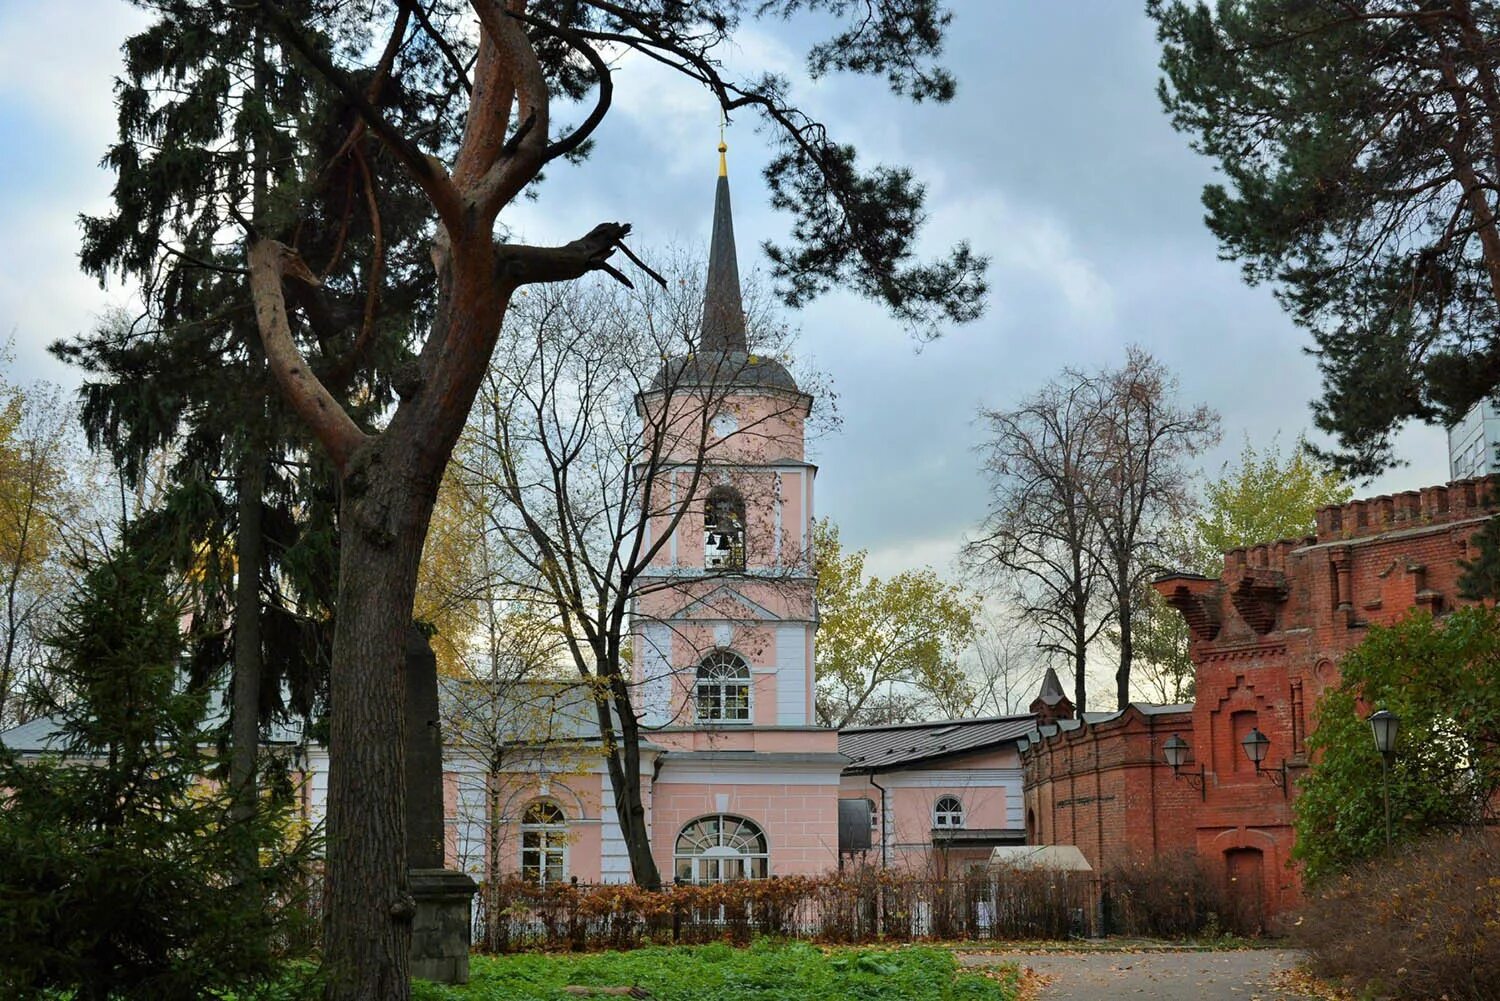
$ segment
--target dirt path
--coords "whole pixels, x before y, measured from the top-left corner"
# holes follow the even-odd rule
[[[1294,967],[1301,957],[1292,950],[1253,949],[1215,952],[1114,952],[1102,951],[1026,954],[1004,953],[961,955],[964,965],[982,966],[1011,961],[1033,969],[1050,981],[1040,994],[1041,1001],[1112,1001],[1137,997],[1175,1001],[1309,1001],[1305,996],[1271,986],[1276,974]]]

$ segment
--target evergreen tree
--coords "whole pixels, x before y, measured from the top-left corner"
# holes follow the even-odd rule
[[[794,216],[790,241],[768,249],[782,297],[799,304],[837,285],[875,299],[920,334],[979,315],[985,263],[962,244],[935,261],[915,257],[925,192],[906,168],[868,167],[791,99],[788,82],[770,73],[741,77],[721,64],[744,19],[814,13],[833,33],[808,49],[811,74],[846,72],[879,76],[897,93],[915,100],[950,98],[954,83],[939,61],[948,15],[937,0],[891,0],[873,6],[841,0],[792,0],[767,5],[740,0],[558,0],[348,4],[332,0],[243,3],[161,4],[168,14],[207,17],[183,41],[202,45],[201,30],[237,29],[289,61],[285,79],[337,95],[353,115],[333,149],[370,138],[366,164],[391,163],[401,170],[364,187],[383,206],[394,191],[418,191],[425,228],[410,257],[430,295],[420,350],[369,358],[370,388],[390,387],[400,399],[377,428],[364,408],[375,393],[348,390],[337,362],[370,325],[325,323],[324,318],[362,315],[339,305],[386,301],[402,275],[361,255],[313,251],[303,219],[312,212],[329,157],[293,156],[297,184],[282,198],[221,210],[237,226],[203,227],[188,246],[135,237],[127,224],[112,242],[134,268],[179,252],[195,258],[235,231],[249,278],[263,351],[283,397],[321,447],[338,481],[339,590],[330,675],[329,897],[326,941],[330,999],[403,999],[409,995],[406,956],[413,910],[406,890],[401,653],[412,613],[418,566],[442,473],[470,410],[513,295],[529,284],[571,281],[596,270],[626,279],[612,262],[630,227],[609,221],[561,247],[528,246],[511,241],[501,213],[536,187],[548,164],[581,158],[612,105],[617,73],[610,60],[626,49],[701,83],[722,112],[758,115],[773,153],[766,175],[774,205]],[[170,113],[157,120],[150,145],[170,176],[207,171],[218,144]],[[182,204],[224,199],[225,186],[213,183]],[[137,189],[120,184],[115,204],[133,212]],[[122,175],[134,166],[129,153],[110,159]],[[232,364],[215,369],[225,387],[236,379]],[[569,105],[580,115],[571,125],[561,123]]]
[[[1314,337],[1325,386],[1315,422],[1338,441],[1332,457],[1353,476],[1370,476],[1393,463],[1392,434],[1406,419],[1452,422],[1493,389],[1500,377],[1500,240],[1493,178],[1500,172],[1500,63],[1500,3],[1490,0],[1419,3],[1397,0],[1225,0],[1215,3],[1148,0],[1163,46],[1161,96],[1174,125],[1221,168],[1225,181],[1204,188],[1208,225],[1251,282],[1274,282],[1283,305]]]
[[[107,158],[118,174],[112,213],[86,219],[82,265],[101,279],[115,272],[140,284],[148,311],[137,320],[113,316],[92,332],[54,346],[54,352],[84,369],[82,417],[91,444],[107,451],[130,486],[139,484],[156,452],[169,453],[166,502],[131,528],[135,545],[155,548],[194,584],[194,676],[232,678],[231,783],[253,801],[254,756],[261,722],[280,712],[307,717],[323,708],[336,581],[335,477],[277,400],[261,351],[240,242],[223,238],[237,218],[252,218],[295,243],[330,273],[330,281],[305,313],[320,347],[313,364],[364,421],[392,402],[389,382],[375,375],[405,357],[404,341],[431,294],[425,255],[426,215],[416,210],[418,193],[357,120],[348,101],[296,68],[260,23],[221,3],[146,2],[154,23],[127,41],[119,92],[118,138]],[[384,112],[420,128],[432,120],[432,94],[380,90],[378,70],[369,85]],[[288,8],[308,17],[318,4],[305,1]],[[423,48],[405,55],[420,68]]]
[[[294,928],[301,910],[293,905],[306,846],[289,843],[286,803],[232,820],[227,790],[202,782],[212,760],[203,729],[206,694],[183,684],[182,604],[164,585],[165,574],[129,551],[119,551],[88,570],[51,640],[57,657],[53,670],[64,701],[55,711],[62,724],[56,747],[34,762],[0,751],[0,938],[0,986],[7,997],[38,998],[73,989],[81,999],[200,997],[210,989],[239,988],[275,974],[279,949],[302,940]],[[237,863],[248,852],[262,864],[246,876]]]

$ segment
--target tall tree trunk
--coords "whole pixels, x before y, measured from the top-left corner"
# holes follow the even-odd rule
[[[1085,610],[1080,604],[1076,604],[1073,610],[1074,626],[1073,658],[1074,662],[1075,688],[1074,708],[1077,717],[1081,719],[1086,707],[1087,691],[1086,673],[1087,663],[1087,634]]]
[[[435,494],[402,481],[397,471],[411,468],[409,456],[391,459],[394,442],[388,439],[368,447],[350,463],[351,472],[343,478],[340,511],[341,559],[336,631],[330,685],[331,710],[325,959],[328,978],[326,1001],[405,1001],[410,995],[409,953],[414,905],[407,883],[403,669],[418,565]]]
[[[649,831],[646,821],[641,784],[639,742],[625,739],[622,734],[621,746],[607,756],[613,790],[614,804],[627,850],[634,882],[644,888],[653,890],[661,888],[662,879],[651,848]]]
[[[1120,618],[1119,639],[1119,661],[1116,674],[1117,708],[1123,710],[1130,704],[1130,682],[1133,660],[1133,648],[1132,607],[1122,606]]]
[[[1130,562],[1123,559],[1115,566],[1115,585],[1119,631],[1119,655],[1116,676],[1117,709],[1123,710],[1130,704],[1130,680],[1133,663],[1133,623],[1136,595],[1133,586]]]
[[[259,737],[259,714],[263,668],[260,596],[260,575],[264,560],[262,505],[266,475],[266,456],[255,443],[248,443],[238,478],[236,560],[230,777],[230,789],[234,798],[232,816],[237,820],[247,820],[256,810],[256,785],[255,774]],[[252,866],[256,863],[252,857],[247,863]]]

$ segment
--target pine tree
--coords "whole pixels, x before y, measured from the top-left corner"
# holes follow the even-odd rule
[[[321,349],[313,364],[364,421],[393,401],[389,380],[372,375],[402,361],[411,326],[432,295],[423,245],[426,215],[414,212],[416,191],[372,137],[357,129],[350,102],[295,67],[262,25],[220,4],[143,3],[157,15],[150,26],[127,41],[119,92],[118,139],[106,158],[118,174],[112,213],[86,219],[82,265],[99,279],[116,273],[139,284],[148,310],[140,319],[112,317],[88,334],[54,345],[53,352],[83,368],[82,415],[91,444],[106,451],[131,487],[150,474],[153,456],[167,452],[165,503],[131,528],[135,545],[155,548],[196,586],[192,664],[195,679],[225,677],[234,696],[228,773],[248,804],[254,800],[254,757],[261,723],[278,713],[310,717],[324,711],[336,584],[335,475],[278,401],[261,353],[241,243],[222,239],[237,218],[252,218],[295,242],[331,273],[352,260],[357,270],[339,272],[307,315]],[[430,119],[432,96],[415,90],[376,95],[384,111],[419,128]],[[288,6],[300,16],[319,8],[307,2]]]
[[[587,157],[590,139],[611,110],[618,54],[630,49],[699,83],[722,112],[758,115],[773,156],[766,172],[773,205],[793,216],[789,241],[767,249],[782,298],[797,305],[837,286],[870,297],[924,337],[943,323],[973,319],[982,310],[985,262],[962,243],[935,261],[916,257],[925,191],[904,167],[860,167],[856,152],[790,99],[787,82],[771,72],[741,78],[721,64],[744,19],[815,12],[832,33],[809,46],[809,72],[881,76],[892,91],[913,100],[947,100],[955,84],[939,62],[948,15],[938,0],[892,0],[878,5],[798,0],[763,5],[740,0],[559,0],[360,4],[263,0],[256,3],[161,4],[175,16],[184,7],[267,39],[309,85],[337,94],[353,114],[333,149],[371,138],[367,161],[394,165],[388,180],[365,187],[377,200],[419,190],[424,226],[407,259],[426,290],[421,348],[369,359],[373,386],[391,388],[399,399],[377,428],[363,407],[370,394],[349,391],[331,347],[358,347],[367,324],[323,322],[348,312],[349,300],[386,302],[406,273],[366,266],[372,258],[313,252],[302,222],[321,188],[326,157],[296,156],[299,183],[255,213],[223,211],[236,225],[208,228],[181,251],[195,258],[235,230],[249,277],[263,352],[284,400],[319,444],[338,479],[339,590],[330,675],[329,897],[326,941],[330,999],[403,999],[409,996],[406,957],[413,908],[406,886],[401,652],[411,619],[417,574],[439,482],[475,398],[512,297],[526,285],[573,281],[594,271],[629,280],[612,262],[631,227],[607,221],[560,247],[515,243],[501,213],[537,188],[547,165]],[[200,133],[168,116],[158,123],[154,158],[190,175],[209,166]],[[164,251],[125,228],[117,243],[142,270]],[[135,188],[121,184],[116,204],[133,211]],[[223,198],[216,184],[185,204]],[[128,155],[111,161],[122,171],[133,166]],[[230,386],[234,369],[225,365],[217,374]]]
[[[295,898],[307,845],[291,843],[285,802],[234,820],[228,790],[203,782],[213,759],[204,739],[205,692],[183,684],[182,607],[159,568],[122,549],[87,570],[53,637],[61,726],[55,748],[33,762],[9,753],[0,756],[0,859],[0,986],[7,997],[51,997],[49,992],[75,990],[79,999],[200,997],[210,988],[240,988],[276,974],[279,948],[298,941]],[[248,853],[262,863],[246,876],[237,862]]]
[[[1500,380],[1500,211],[1492,180],[1500,169],[1500,65],[1500,3],[1490,0],[1419,3],[1397,0],[1226,0],[1214,3],[1148,0],[1163,45],[1161,98],[1176,127],[1191,137],[1194,148],[1217,162],[1224,178],[1203,189],[1207,225],[1252,282],[1269,282],[1294,320],[1312,331],[1325,384],[1315,423],[1338,440],[1332,456],[1349,475],[1370,476],[1393,464],[1392,435],[1407,419],[1456,421]]]

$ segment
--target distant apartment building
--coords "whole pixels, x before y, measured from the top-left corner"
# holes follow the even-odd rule
[[[1461,480],[1481,477],[1500,472],[1500,395],[1482,400],[1471,408],[1460,421],[1447,430],[1450,468],[1450,480]]]

